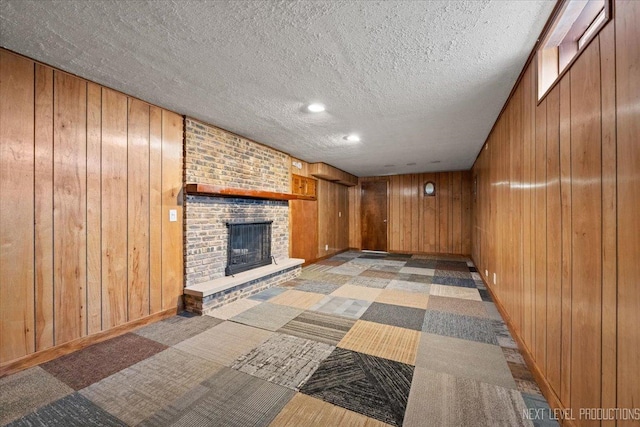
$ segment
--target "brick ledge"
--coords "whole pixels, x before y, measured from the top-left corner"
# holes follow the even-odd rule
[[[204,298],[261,278],[270,275],[302,265],[305,260],[296,258],[285,258],[287,259],[277,260],[278,265],[272,264],[236,274],[235,276],[228,276],[201,283],[184,288],[184,294],[190,295],[201,298]]]

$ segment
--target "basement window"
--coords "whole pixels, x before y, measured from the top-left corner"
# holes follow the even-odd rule
[[[552,23],[548,28],[537,51],[538,77],[538,100],[542,99],[592,40],[611,18],[611,11],[610,0],[564,0],[561,5]]]

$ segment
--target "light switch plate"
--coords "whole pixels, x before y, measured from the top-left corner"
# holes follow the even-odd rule
[[[177,222],[177,210],[173,209],[170,209],[169,212],[169,221],[172,222]]]

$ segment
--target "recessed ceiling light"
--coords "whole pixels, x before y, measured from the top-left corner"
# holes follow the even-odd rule
[[[350,134],[343,138],[350,142],[358,142],[360,141],[360,137],[358,135],[354,134]]]
[[[325,111],[325,107],[323,104],[317,103],[313,103],[307,106],[308,111],[316,113]]]

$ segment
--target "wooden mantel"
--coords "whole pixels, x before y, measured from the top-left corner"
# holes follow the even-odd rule
[[[315,200],[315,197],[304,196],[287,193],[283,193],[257,190],[244,189],[224,187],[209,184],[195,183],[188,183],[185,187],[186,194],[193,194],[209,196],[226,197],[232,197],[256,199],[271,200]]]

